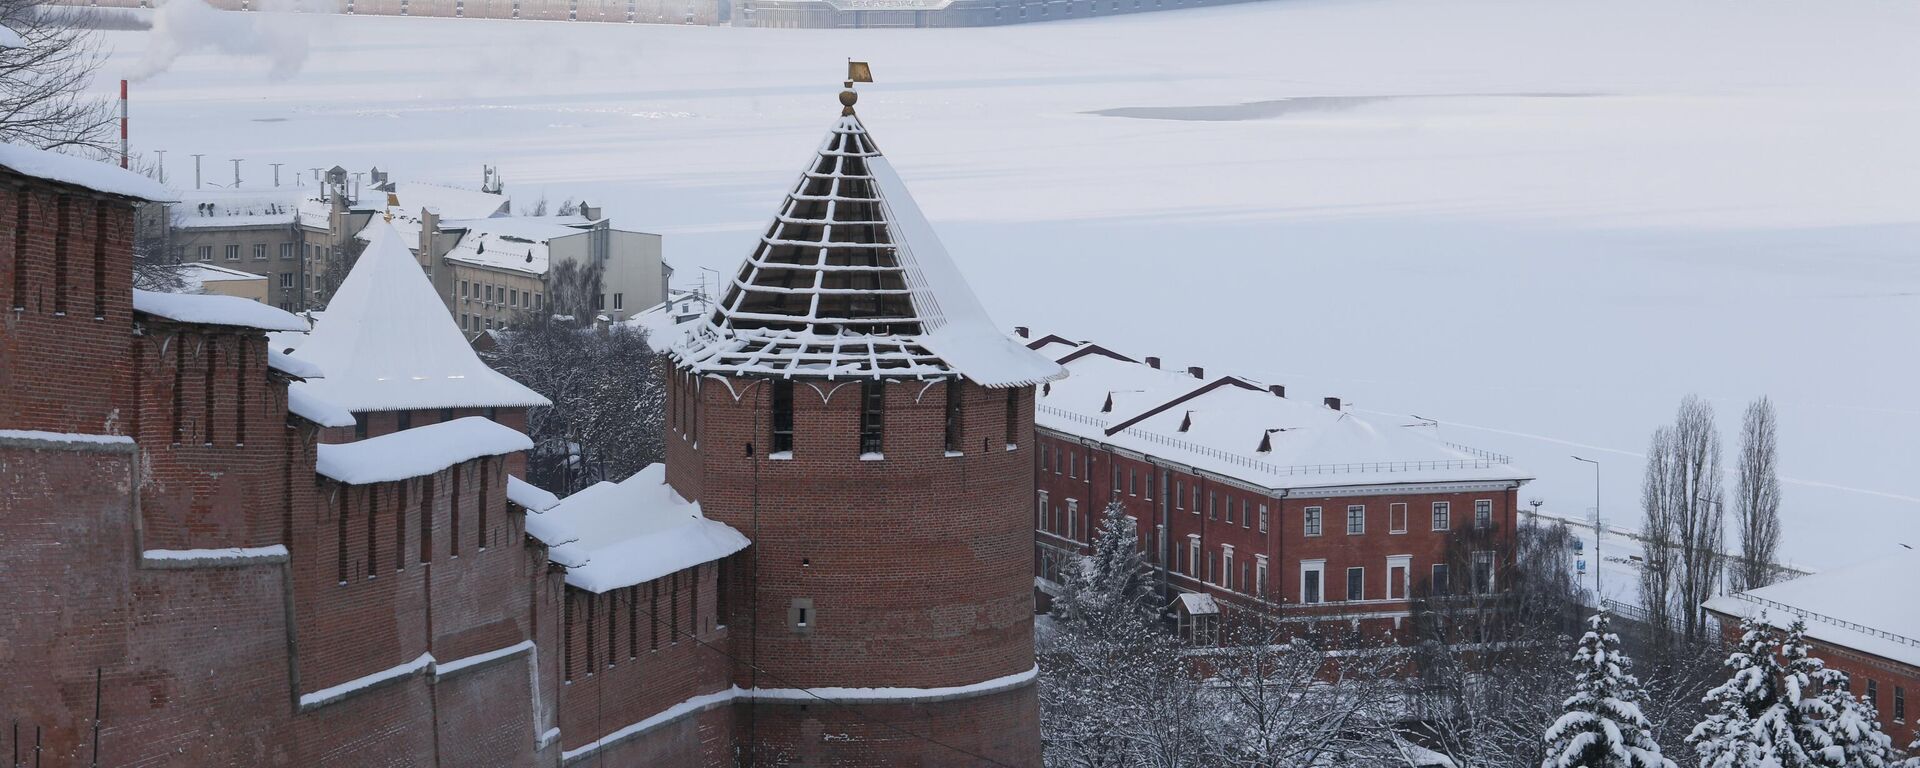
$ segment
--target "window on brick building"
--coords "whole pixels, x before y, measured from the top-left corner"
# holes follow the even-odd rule
[[[1048,519],[1048,492],[1043,490],[1037,492],[1037,521],[1036,525],[1039,530],[1051,532]]]
[[[1878,699],[1878,690],[1877,681],[1870,678],[1865,682],[1866,694],[1866,698],[1869,703],[1877,708],[1879,704]]]
[[[1071,540],[1078,540],[1079,528],[1077,524],[1079,516],[1078,509],[1078,499],[1066,499],[1066,519],[1067,537]]]
[[[1475,500],[1475,520],[1474,524],[1476,529],[1485,529],[1492,526],[1492,500]]]
[[[1138,474],[1136,469],[1128,468],[1128,496],[1138,496]]]
[[[1242,498],[1240,508],[1240,521],[1243,528],[1250,527],[1252,523],[1251,508],[1251,501]]]
[[[1892,712],[1894,721],[1903,722],[1906,720],[1906,702],[1905,691],[1903,686],[1896,685],[1894,688]]]
[[[1410,556],[1392,556],[1388,558],[1386,598],[1392,600],[1399,600],[1406,599],[1410,576]]]
[[[1450,503],[1442,501],[1432,503],[1432,530],[1437,531],[1450,530]]]
[[[1364,600],[1364,567],[1348,567],[1346,571],[1346,600],[1351,601]]]
[[[1259,521],[1258,529],[1260,533],[1267,533],[1269,528],[1269,508],[1267,504],[1263,503],[1258,506]]]
[[[789,454],[794,450],[793,381],[785,379],[773,380],[771,396],[771,452]]]
[[[1267,592],[1268,569],[1269,571],[1268,558],[1264,555],[1256,555],[1256,562],[1254,572],[1254,594],[1264,597]]]
[[[1473,589],[1476,594],[1484,595],[1491,594],[1495,588],[1495,573],[1494,569],[1495,553],[1490,551],[1478,551],[1473,553]]]
[[[1193,509],[1195,514],[1199,513],[1201,505],[1201,489],[1199,483],[1196,483],[1192,495]]]
[[[1234,500],[1230,497],[1225,499],[1224,507],[1225,515],[1225,522],[1229,525],[1235,524],[1235,515]]]
[[[944,442],[945,450],[950,453],[960,453],[963,449],[964,390],[958,377],[948,380],[945,395],[945,409]]]
[[[1209,520],[1217,520],[1217,494],[1210,492],[1207,495],[1207,502],[1206,506],[1207,512],[1207,516]]]
[[[1322,508],[1317,506],[1305,507],[1304,514],[1304,535],[1310,537],[1317,537],[1322,535]]]
[[[1391,503],[1389,507],[1390,515],[1389,526],[1389,533],[1407,533],[1408,503]]]
[[[1432,564],[1429,591],[1434,596],[1446,596],[1450,594],[1450,572],[1449,565],[1445,563]]]
[[[1183,479],[1178,479],[1174,481],[1174,490],[1172,498],[1175,509],[1180,509],[1184,508],[1185,487]]]
[[[885,408],[885,385],[883,381],[869,380],[861,384],[861,401],[862,405],[859,449],[862,456],[876,456],[881,454],[884,447],[883,443]]]
[[[1189,534],[1189,541],[1187,571],[1189,577],[1197,576],[1198,564],[1200,557],[1201,543],[1198,535],[1193,534]]]
[[[1065,454],[1067,473],[1070,478],[1078,478],[1078,456],[1073,450],[1068,449]]]
[[[1365,507],[1361,505],[1349,505],[1347,509],[1347,520],[1346,527],[1348,535],[1361,535],[1365,533]]]
[[[1318,604],[1324,601],[1323,587],[1325,564],[1324,560],[1301,561],[1301,603],[1306,604]]]
[[[1234,571],[1233,546],[1223,544],[1222,549],[1220,579],[1220,584],[1230,590],[1234,588],[1232,578]]]
[[[1148,501],[1152,501],[1155,493],[1157,478],[1151,467],[1146,474],[1146,478],[1143,498]]]

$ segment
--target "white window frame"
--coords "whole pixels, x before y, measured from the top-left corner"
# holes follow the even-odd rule
[[[1070,498],[1066,500],[1067,510],[1067,537],[1071,540],[1078,541],[1078,498]]]
[[[1259,532],[1263,534],[1269,532],[1269,506],[1265,503],[1258,504],[1259,522]]]
[[[258,261],[264,261],[269,259],[268,243],[256,243],[253,247],[253,260]]]
[[[1189,534],[1189,559],[1187,565],[1187,576],[1196,577],[1199,572],[1198,562],[1201,558],[1201,542],[1198,534]]]
[[[1364,566],[1351,566],[1345,569],[1346,587],[1347,591],[1344,597],[1347,602],[1355,602],[1364,601],[1364,578],[1365,570]],[[1359,597],[1355,597],[1352,593],[1353,578],[1356,570],[1359,574],[1361,588]]]
[[[1313,560],[1301,560],[1300,565],[1300,602],[1304,605],[1320,604],[1325,602],[1326,593],[1325,574],[1326,561],[1322,558]],[[1307,577],[1309,573],[1317,574],[1317,578],[1319,590],[1316,599],[1310,600],[1307,590]]]
[[[1234,587],[1232,578],[1233,570],[1233,546],[1229,544],[1222,544],[1222,561],[1220,585],[1231,591]]]
[[[1386,598],[1390,600],[1404,600],[1410,598],[1411,555],[1394,555],[1387,558],[1387,591]],[[1396,585],[1393,573],[1396,568],[1400,569],[1401,576]]]
[[[1432,531],[1447,531],[1451,529],[1451,522],[1450,501],[1437,501],[1432,503]]]
[[[1474,525],[1476,529],[1485,529],[1492,527],[1493,507],[1493,499],[1479,499],[1474,501]]]
[[[1409,504],[1404,502],[1389,503],[1389,534],[1407,534],[1410,515]]]
[[[1346,527],[1347,535],[1364,535],[1366,531],[1366,507],[1362,504],[1349,504],[1346,509]],[[1358,512],[1358,527],[1356,531],[1354,514]]]
[[[237,244],[230,244],[225,246],[224,256],[226,261],[241,261],[241,256],[240,246]]]
[[[1255,564],[1254,595],[1264,598],[1267,592],[1267,583],[1269,568],[1269,564],[1267,556],[1263,554],[1257,554]]]
[[[1303,537],[1321,537],[1324,530],[1324,512],[1321,506],[1306,506],[1303,511]]]
[[[1038,524],[1037,528],[1042,531],[1046,531],[1050,532],[1049,526],[1050,522],[1048,514],[1049,504],[1048,500],[1049,494],[1046,490],[1037,491],[1038,497],[1037,501],[1038,505]]]

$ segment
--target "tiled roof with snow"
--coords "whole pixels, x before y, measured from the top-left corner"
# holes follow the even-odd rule
[[[318,364],[326,373],[325,379],[292,384],[353,412],[460,407],[511,407],[548,405],[548,399],[488,367],[478,358],[397,232],[376,218],[368,245],[333,297],[323,318],[292,356]]]
[[[166,293],[134,289],[134,309],[138,312],[178,322],[243,327],[272,331],[306,331],[307,323],[295,315],[250,299],[223,295]]]
[[[158,182],[107,162],[97,161],[11,143],[0,143],[0,166],[20,174],[85,188],[110,195],[164,203],[173,199],[173,193]]]
[[[545,511],[528,515],[526,532],[548,545],[550,560],[567,568],[566,581],[570,586],[597,593],[645,582],[687,568],[726,557],[748,546],[748,539],[729,525],[704,518],[698,504],[681,498],[666,482],[664,464],[653,464],[619,483],[601,482],[568,496]]]
[[[1267,489],[1298,489],[1437,482],[1521,482],[1531,478],[1502,456],[1442,442],[1434,424],[1374,420],[1312,400],[1280,396],[1259,384],[1233,375],[1204,379],[1104,354],[1083,352],[1088,345],[1056,346],[1071,376],[1046,386],[1037,400],[1037,426],[1233,478]]]
[[[820,377],[944,377],[958,374],[988,387],[1026,386],[1065,375],[1058,365],[1009,339],[996,328],[901,181],[857,117],[847,114],[837,122],[787,197],[753,254],[740,266],[716,311],[691,327],[672,353],[680,363],[710,373]]]
[[[402,480],[427,475],[468,460],[532,449],[532,442],[525,434],[483,417],[473,416],[414,428],[344,444],[324,444],[317,446],[316,471],[323,476],[348,484],[359,485]]]
[[[1714,597],[1705,604],[1708,609],[1740,618],[1765,616],[1768,623],[1783,629],[1797,617],[1806,621],[1806,634],[1815,640],[1920,667],[1920,600],[1912,599],[1909,588],[1920,571],[1920,550],[1896,544],[1887,554],[1842,568],[1812,574],[1741,593]]]

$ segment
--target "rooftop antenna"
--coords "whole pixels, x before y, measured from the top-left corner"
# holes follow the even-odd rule
[[[241,187],[240,166],[242,159],[233,159],[229,161],[233,163],[234,175],[233,188]]]
[[[201,160],[205,155],[201,153],[197,153],[192,155],[195,159],[195,190],[201,189],[202,184],[201,169]]]
[[[280,176],[279,169],[285,163],[269,163],[273,170],[273,186],[277,188],[280,186]]]
[[[157,157],[157,163],[158,181],[163,184],[166,182],[164,160],[165,150],[155,150]]]
[[[857,93],[853,90],[855,82],[866,83],[873,82],[868,62],[854,61],[849,58],[847,78],[843,84],[844,89],[839,98],[843,107],[842,116],[851,116],[855,114],[854,106],[857,101]]]

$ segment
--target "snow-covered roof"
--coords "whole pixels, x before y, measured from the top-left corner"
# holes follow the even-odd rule
[[[311,337],[294,351],[293,357],[317,363],[328,375],[321,380],[293,384],[353,412],[459,407],[547,406],[548,399],[486,366],[474,352],[396,231],[376,218],[370,242],[333,297],[323,319],[315,324]]]
[[[323,369],[309,361],[296,359],[277,350],[269,348],[268,353],[268,361],[269,367],[284,374],[301,379],[316,379],[324,377]]]
[[[676,341],[684,336],[685,330],[684,326],[699,319],[713,305],[707,298],[696,292],[670,288],[668,300],[643,310],[624,321],[628,326],[645,332],[650,347],[657,353],[665,354],[670,353]]]
[[[568,496],[545,511],[527,515],[527,532],[547,545],[551,561],[567,568],[566,581],[570,586],[597,593],[645,582],[689,567],[723,558],[749,546],[748,538],[726,524],[704,518],[698,504],[681,498],[666,482],[664,464],[653,464],[619,483],[601,482]]]
[[[134,289],[134,309],[138,312],[179,322],[254,328],[269,331],[305,331],[308,327],[305,321],[292,314],[247,298],[220,295],[167,293]]]
[[[296,214],[300,212],[304,189],[296,187],[271,187],[262,189],[183,190],[174,192],[177,201],[170,209],[174,224],[183,229],[195,229],[290,225],[296,221]],[[324,213],[316,224],[325,225]]]
[[[482,417],[473,416],[414,428],[344,444],[324,444],[317,446],[316,470],[319,474],[344,483],[356,485],[395,481],[427,475],[468,460],[532,449],[532,442],[525,434]]]
[[[509,501],[531,512],[544,512],[559,503],[559,498],[552,493],[519,478],[510,476],[507,482],[506,494]]]
[[[478,219],[442,220],[440,230],[464,230],[462,236],[445,255],[447,259],[505,270],[520,271],[535,275],[545,275],[549,266],[549,244],[553,239],[584,233],[596,223],[582,215],[533,217],[505,216]]]
[[[1216,614],[1220,612],[1217,603],[1211,595],[1206,593],[1180,593],[1177,598],[1188,615],[1201,615]]]
[[[390,216],[392,228],[399,232],[409,248],[416,247],[423,224],[422,212],[429,209],[443,220],[476,220],[507,215],[511,201],[502,195],[457,187],[414,182],[395,183],[392,193],[364,188],[353,206],[353,210],[372,210],[377,214],[362,231],[356,234],[357,239],[370,242],[375,222]]]
[[[267,276],[202,262],[188,262],[177,265],[174,270],[182,279],[182,292],[191,293],[204,293],[207,283],[266,281]]]
[[[1797,617],[1806,620],[1806,635],[1822,642],[1920,667],[1920,601],[1902,594],[1920,572],[1920,550],[1896,544],[1890,553],[1846,567],[1812,574],[1737,594],[1717,596],[1706,603],[1707,609],[1741,618],[1765,616],[1768,623],[1784,628]]]
[[[324,400],[314,394],[290,386],[288,393],[288,410],[294,414],[323,427],[352,427],[356,422],[352,413]]]
[[[691,327],[671,353],[680,364],[711,373],[823,377],[942,377],[958,374],[988,387],[1024,386],[1064,376],[1062,368],[998,332],[900,179],[854,115],[845,115],[836,123],[789,194],[752,255],[740,266],[716,311]]]
[[[107,194],[155,202],[165,202],[173,199],[172,192],[158,182],[107,162],[97,161],[11,143],[0,143],[0,166],[20,174],[85,188]]]
[[[1089,345],[1054,346],[1072,376],[1044,387],[1037,402],[1036,423],[1041,427],[1230,477],[1265,488],[1282,489],[1439,482],[1520,482],[1531,478],[1503,456],[1443,442],[1434,423],[1380,422],[1312,400],[1284,397],[1258,383],[1232,375],[1201,380],[1184,371],[1165,370],[1095,351],[1080,355]]]

